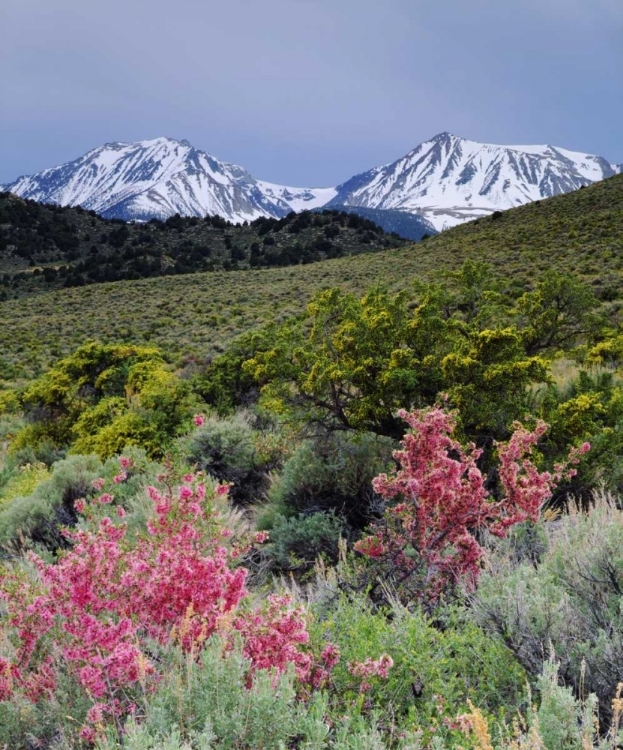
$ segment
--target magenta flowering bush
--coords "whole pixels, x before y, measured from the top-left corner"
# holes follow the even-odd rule
[[[435,602],[443,592],[459,581],[473,587],[478,579],[483,549],[476,535],[482,530],[503,537],[511,526],[527,520],[536,521],[541,508],[561,479],[576,474],[573,467],[590,447],[588,443],[571,451],[567,462],[556,466],[553,473],[538,470],[532,460],[533,449],[547,429],[545,422],[538,421],[532,432],[516,422],[511,440],[498,446],[499,474],[502,491],[500,499],[493,498],[485,487],[485,479],[476,463],[482,452],[471,443],[466,449],[452,435],[456,422],[454,415],[438,407],[411,412],[401,411],[400,415],[412,429],[404,436],[401,449],[393,454],[400,467],[390,475],[382,474],[373,481],[374,489],[387,501],[399,501],[387,508],[384,518],[375,525],[374,533],[356,543],[355,549],[381,566],[393,576],[403,598]]]
[[[129,536],[122,507],[114,508],[114,494],[104,492],[91,501],[79,500],[75,507],[85,518],[84,528],[63,531],[73,546],[52,565],[31,554],[38,576],[36,580],[16,570],[6,575],[0,584],[0,595],[7,612],[1,624],[3,634],[13,645],[13,657],[0,660],[0,700],[8,700],[16,690],[33,702],[54,695],[59,670],[67,669],[93,703],[80,734],[86,742],[95,739],[95,726],[119,719],[133,710],[136,690],[150,691],[160,676],[152,644],[177,644],[188,653],[198,653],[206,640],[218,633],[227,647],[233,637],[242,639],[244,654],[250,662],[249,683],[255,670],[268,669],[280,674],[293,664],[300,682],[311,681],[316,663],[309,649],[306,617],[302,609],[292,607],[288,597],[270,597],[265,607],[254,611],[240,606],[246,595],[246,570],[235,565],[236,558],[253,543],[265,541],[266,533],[235,542],[221,525],[213,497],[227,494],[227,486],[219,485],[211,495],[201,475],[187,475],[178,489],[147,488],[154,512],[145,532],[133,537]],[[98,481],[94,485],[100,492],[105,485]],[[118,475],[114,480],[117,484],[125,480]]]

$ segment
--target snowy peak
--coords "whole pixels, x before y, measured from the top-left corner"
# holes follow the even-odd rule
[[[218,214],[235,223],[263,216],[283,217],[289,212],[328,206],[400,211],[421,216],[438,230],[497,211],[567,192],[623,171],[623,165],[613,165],[601,157],[549,145],[503,146],[475,142],[445,131],[424,142],[394,162],[354,176],[336,188],[295,188],[257,180],[245,168],[219,160],[185,141],[164,137],[132,143],[112,142],[92,150],[76,160],[0,187],[23,197],[63,205],[80,205],[110,218],[136,219],[165,218],[175,213],[200,216]]]
[[[395,209],[421,213],[439,230],[488,213],[577,189],[581,186],[606,178],[620,171],[620,167],[610,164],[602,157],[570,151],[549,145],[525,146],[504,146],[477,143],[444,131],[423,143],[395,162],[356,176],[339,186],[333,203],[382,209]]]
[[[279,186],[257,181],[242,167],[221,161],[202,151],[195,149],[188,141],[162,137],[133,143],[113,142],[92,150],[77,160],[32,176],[20,178],[4,188],[18,195],[40,201],[93,209],[104,216],[134,219],[165,218],[175,213],[200,216],[218,214],[232,221],[241,222],[263,216],[281,217],[293,210],[316,207],[330,200],[336,192],[330,188],[317,190]]]

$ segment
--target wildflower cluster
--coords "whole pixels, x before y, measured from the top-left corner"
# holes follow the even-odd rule
[[[362,680],[359,689],[361,693],[368,692],[371,688],[370,679],[374,677],[379,677],[385,679],[389,678],[389,671],[393,666],[394,662],[389,654],[383,654],[376,660],[369,658],[362,662],[353,662],[348,665],[348,671],[354,676]]]

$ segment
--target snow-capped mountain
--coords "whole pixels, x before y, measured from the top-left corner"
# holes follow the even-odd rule
[[[109,143],[93,150],[76,160],[31,176],[22,177],[1,188],[23,197],[43,202],[74,206],[80,205],[109,218],[146,220],[154,217],[163,219],[174,214],[203,216],[217,214],[231,221],[240,222],[264,216],[282,217],[290,212],[314,208],[326,203],[334,197],[336,189],[313,189],[288,187],[255,180],[244,168],[220,161],[206,153],[195,149],[187,142],[163,137],[134,143]]]
[[[355,176],[335,188],[293,188],[255,179],[242,167],[223,162],[183,141],[165,138],[129,143],[110,143],[93,150],[78,159],[0,187],[26,198],[63,205],[79,205],[111,218],[136,219],[165,218],[175,213],[200,216],[218,214],[236,223],[262,216],[281,217],[292,211],[335,206],[399,211],[417,215],[438,231],[470,219],[576,189],[623,171],[623,165],[613,165],[603,158],[551,146],[502,146],[478,143],[443,132],[392,163]]]
[[[393,209],[419,213],[439,230],[490,213],[570,191],[621,172],[623,165],[612,165],[603,158],[551,146],[502,146],[478,143],[444,132],[423,143],[395,162],[358,175],[337,187],[337,194],[331,203],[382,209]]]

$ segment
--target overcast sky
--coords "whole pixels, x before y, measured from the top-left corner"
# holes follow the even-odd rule
[[[603,156],[615,163],[623,163],[623,0],[218,0],[0,0],[0,183],[73,159],[104,142],[141,140],[166,135],[188,141],[218,158],[245,166],[255,177],[296,186],[331,186],[373,166],[391,162],[425,140],[444,130],[478,141],[506,144],[548,143]]]

